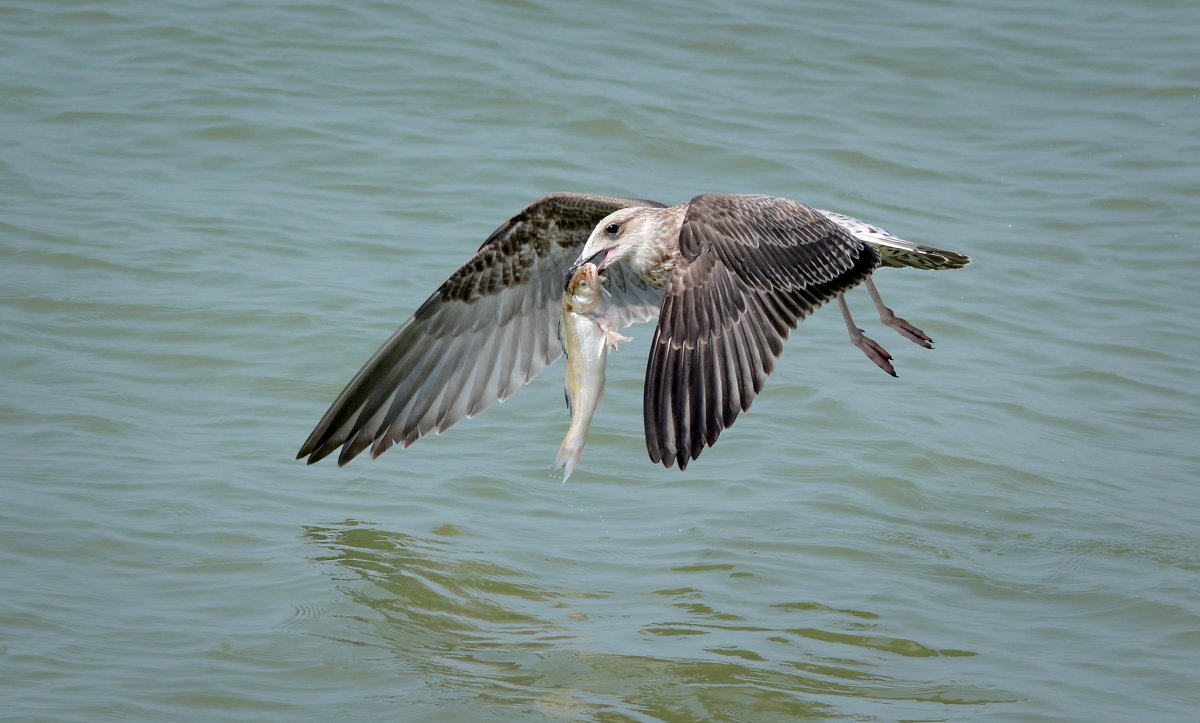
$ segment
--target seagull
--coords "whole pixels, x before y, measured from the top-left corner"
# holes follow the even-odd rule
[[[602,288],[622,327],[659,318],[650,349],[643,394],[644,430],[651,462],[684,469],[751,405],[782,352],[784,341],[799,322],[828,301],[837,300],[852,343],[885,372],[896,377],[890,354],[855,325],[843,294],[860,283],[866,287],[883,323],[917,344],[932,349],[932,339],[886,307],[870,275],[880,266],[951,270],[968,264],[969,256],[905,241],[876,226],[784,198],[737,194],[705,194],[673,207],[647,200],[557,192],[535,201],[494,231],[471,258],[457,270],[405,321],[346,385],[296,454],[311,465],[340,448],[339,467],[369,447],[373,459],[397,443],[404,449],[429,432],[440,433],[515,393],[562,353],[559,330],[564,279],[585,263],[595,263],[601,271]]]

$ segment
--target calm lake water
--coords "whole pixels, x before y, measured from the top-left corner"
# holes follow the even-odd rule
[[[186,3],[16,1],[0,6],[0,694],[4,720],[854,721],[1192,721],[1200,701],[1200,403],[1198,368],[1200,141],[1200,6],[1189,0],[730,2]],[[565,485],[547,476],[566,422],[560,362],[513,399],[439,437],[342,468],[294,462],[295,451],[340,388],[395,327],[510,214],[552,189],[630,195],[675,203],[708,191],[780,194],[881,224],[901,236],[973,255],[965,271],[881,271],[876,279],[889,304],[938,340],[927,352],[878,325],[864,291],[850,299],[862,326],[895,354],[900,379],[886,377],[849,343],[835,307],[803,323],[756,406],[683,474],[647,462],[639,412],[649,325],[609,360],[609,389],[578,471]]]

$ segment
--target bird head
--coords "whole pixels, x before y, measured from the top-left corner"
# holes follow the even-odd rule
[[[585,264],[592,263],[596,265],[598,272],[602,272],[610,265],[626,258],[636,251],[637,246],[641,241],[640,229],[644,220],[644,213],[653,209],[630,207],[618,210],[601,220],[592,232],[578,257],[567,272],[565,282],[569,281],[578,269]]]

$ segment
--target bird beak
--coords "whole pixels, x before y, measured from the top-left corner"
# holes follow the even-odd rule
[[[582,266],[589,263],[595,263],[598,268],[598,273],[604,270],[604,265],[609,249],[602,249],[586,259],[580,259],[573,263],[567,271],[564,280],[564,291],[569,284],[571,279]]]

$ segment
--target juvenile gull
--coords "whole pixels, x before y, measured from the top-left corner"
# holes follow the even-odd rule
[[[764,196],[709,194],[670,208],[653,201],[557,192],[539,199],[495,230],[470,260],[453,273],[377,351],[341,392],[296,455],[313,464],[340,447],[339,466],[369,447],[374,458],[398,442],[404,448],[429,432],[438,433],[510,396],[561,354],[559,332],[564,276],[589,261],[603,270],[603,286],[623,326],[659,318],[648,361],[644,391],[644,417],[647,446],[652,461],[685,467],[750,405],[782,351],[783,341],[799,321],[825,302],[837,297],[853,342],[887,373],[895,375],[887,352],[855,326],[842,294],[864,281],[884,323],[926,348],[932,340],[885,307],[869,275],[880,265],[932,269],[959,268],[970,261],[963,255],[910,243],[853,218],[812,208],[791,200]]]

